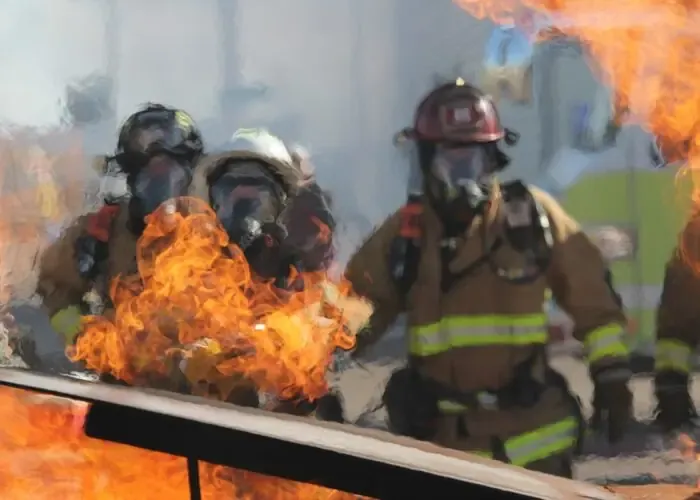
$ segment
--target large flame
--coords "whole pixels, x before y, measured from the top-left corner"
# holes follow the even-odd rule
[[[54,132],[41,137],[56,139],[61,138],[69,147],[60,153],[49,154],[36,144],[35,139],[22,134],[0,138],[0,304],[5,304],[13,298],[27,299],[33,294],[35,286],[30,277],[34,275],[36,258],[47,242],[47,226],[55,225],[82,212],[85,186],[79,166],[83,164],[83,156],[79,141]]]
[[[334,350],[351,348],[355,342],[349,324],[348,307],[338,307],[350,292],[347,284],[331,284],[322,273],[303,274],[295,277],[304,284],[302,291],[282,292],[268,283],[253,279],[242,253],[229,243],[228,237],[211,209],[202,202],[192,199],[180,199],[176,211],[167,203],[149,218],[147,227],[138,244],[137,253],[139,275],[115,280],[110,291],[116,313],[110,317],[89,317],[72,351],[73,357],[99,373],[108,373],[130,384],[150,384],[154,378],[168,376],[183,357],[200,365],[194,378],[217,385],[226,380],[251,379],[259,390],[286,398],[303,397],[313,400],[327,392],[326,372]]]
[[[686,162],[681,172],[693,187],[692,203],[695,212],[700,206],[700,192],[698,188],[700,161],[700,80],[696,76],[700,61],[700,39],[697,28],[699,2],[691,0],[542,0],[453,0],[456,4],[478,18],[490,18],[498,22],[517,22],[525,18],[532,27],[532,20],[540,19],[544,25],[555,25],[557,30],[543,29],[540,34],[566,35],[579,40],[586,49],[594,68],[603,82],[611,85],[615,92],[615,116],[627,118],[646,127],[659,138],[659,144],[667,160]],[[695,237],[684,240],[681,244],[683,253],[692,263],[696,271],[700,271],[700,249]]]
[[[127,500],[135,498],[146,500],[188,500],[189,494],[185,459],[182,458],[88,438],[83,434],[82,427],[88,404],[14,389],[0,388],[0,450],[0,498],[43,500],[64,499]],[[205,464],[201,464],[200,469],[203,500],[250,500],[260,498],[275,500],[318,499],[331,500],[352,499],[356,496],[316,486]]]

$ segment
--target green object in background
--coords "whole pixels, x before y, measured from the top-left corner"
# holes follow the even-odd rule
[[[665,264],[675,245],[686,216],[690,198],[686,185],[676,182],[676,169],[649,170],[628,169],[586,175],[569,188],[562,197],[563,206],[584,228],[603,225],[620,227],[630,231],[636,241],[635,251],[630,257],[612,261],[611,268],[615,287],[624,299],[627,314],[637,327],[630,338],[632,350],[642,354],[652,354],[655,340],[655,312],[663,281]]]
[[[55,331],[63,336],[67,345],[73,344],[74,339],[81,329],[81,323],[82,315],[79,307],[75,306],[70,306],[59,311],[52,316],[50,320],[50,324]]]

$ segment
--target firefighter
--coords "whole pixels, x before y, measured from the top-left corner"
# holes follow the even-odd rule
[[[223,153],[209,156],[198,166],[191,189],[191,195],[209,202],[234,243],[243,250],[252,269],[261,279],[273,279],[278,287],[286,288],[292,284],[287,282],[291,267],[301,271],[317,271],[326,269],[332,258],[332,235],[335,228],[335,221],[327,202],[327,197],[303,163],[309,161],[297,152],[291,152],[282,141],[264,129],[241,129],[235,133]]]
[[[80,330],[80,319],[83,314],[111,314],[108,293],[111,280],[119,275],[131,275],[137,273],[136,260],[136,243],[145,228],[145,218],[163,203],[188,194],[196,166],[205,153],[202,135],[192,118],[185,111],[157,104],[148,104],[128,118],[120,129],[116,151],[108,161],[113,162],[126,176],[128,195],[106,200],[99,211],[81,217],[52,245],[45,252],[41,258],[37,291],[41,297],[54,329],[65,336],[66,344],[71,344]],[[176,369],[166,376],[149,380],[150,385],[159,388],[184,392],[191,390]],[[228,401],[247,406],[258,406],[258,396],[255,390],[243,383],[228,394]],[[102,375],[103,382],[118,382],[110,376]]]
[[[681,243],[675,249],[666,266],[662,294],[657,308],[656,325],[657,329],[655,359],[655,392],[658,402],[655,422],[665,431],[670,431],[692,422],[697,415],[689,389],[689,379],[699,338],[700,314],[697,298],[700,293],[700,278],[693,266],[697,261],[694,245],[700,230],[700,218],[694,216],[681,232]]]
[[[413,128],[404,130],[400,136],[414,142],[423,179],[423,195],[414,194],[400,211],[389,217],[354,254],[345,272],[358,294],[373,302],[375,309],[352,355],[357,360],[380,338],[401,311],[408,313],[409,361],[407,366],[394,372],[383,395],[391,431],[459,450],[478,453],[526,468],[571,477],[571,464],[584,429],[580,409],[563,378],[549,367],[545,347],[547,336],[543,306],[546,288],[575,321],[575,336],[585,344],[594,387],[594,423],[613,443],[621,438],[631,415],[629,352],[623,340],[625,318],[606,279],[606,266],[598,249],[552,197],[518,182],[499,184],[493,176],[510,162],[498,142],[515,143],[518,135],[502,128],[493,102],[479,90],[460,79],[431,91],[418,106]]]
[[[291,151],[281,140],[264,129],[241,129],[235,133],[222,153],[208,156],[198,166],[191,187],[190,194],[209,203],[234,244],[243,251],[256,279],[272,281],[279,290],[296,289],[302,282],[292,280],[293,270],[310,272],[327,270],[332,258],[332,238],[335,222],[327,203],[327,195],[319,187],[309,169],[308,158],[299,151]],[[309,415],[317,406],[304,399],[281,401],[274,400],[265,406],[279,412]]]
[[[102,314],[110,280],[119,274],[131,274],[136,272],[136,241],[145,227],[145,217],[167,199],[187,194],[194,166],[203,153],[202,135],[186,112],[157,104],[149,104],[128,118],[120,129],[115,155],[107,160],[126,175],[129,195],[113,199],[108,198],[98,211],[79,217],[54,244],[46,250],[41,258],[37,290],[56,330],[65,336],[68,345],[79,329],[79,319],[82,314]]]

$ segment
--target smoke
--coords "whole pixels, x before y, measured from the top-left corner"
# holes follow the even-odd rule
[[[416,103],[434,82],[437,74],[450,76],[461,66],[467,79],[476,76],[489,23],[476,23],[447,0],[428,2],[417,0],[337,0],[331,3],[324,0],[149,0],[145,2],[121,2],[106,0],[4,0],[0,32],[0,43],[9,49],[0,54],[4,77],[0,81],[0,122],[4,127],[44,128],[66,126],[66,87],[96,76],[112,78],[114,115],[82,126],[80,133],[86,155],[112,152],[119,123],[139,105],[150,100],[184,108],[199,121],[210,148],[219,145],[238,127],[266,127],[287,141],[300,144],[310,151],[320,183],[331,191],[340,222],[347,227],[340,254],[343,259],[373,227],[404,202],[409,176],[409,152],[397,150],[391,141],[395,132],[410,124]],[[95,176],[89,166],[80,171],[87,177]]]

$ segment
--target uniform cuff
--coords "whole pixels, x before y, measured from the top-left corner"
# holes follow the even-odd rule
[[[629,355],[629,349],[624,340],[624,329],[618,324],[609,324],[590,331],[585,339],[584,344],[588,362],[592,365],[606,358],[621,358],[628,359]]]
[[[661,339],[656,343],[655,362],[655,372],[670,371],[686,374],[690,373],[692,360],[693,349],[688,345],[678,340],[672,339]]]

